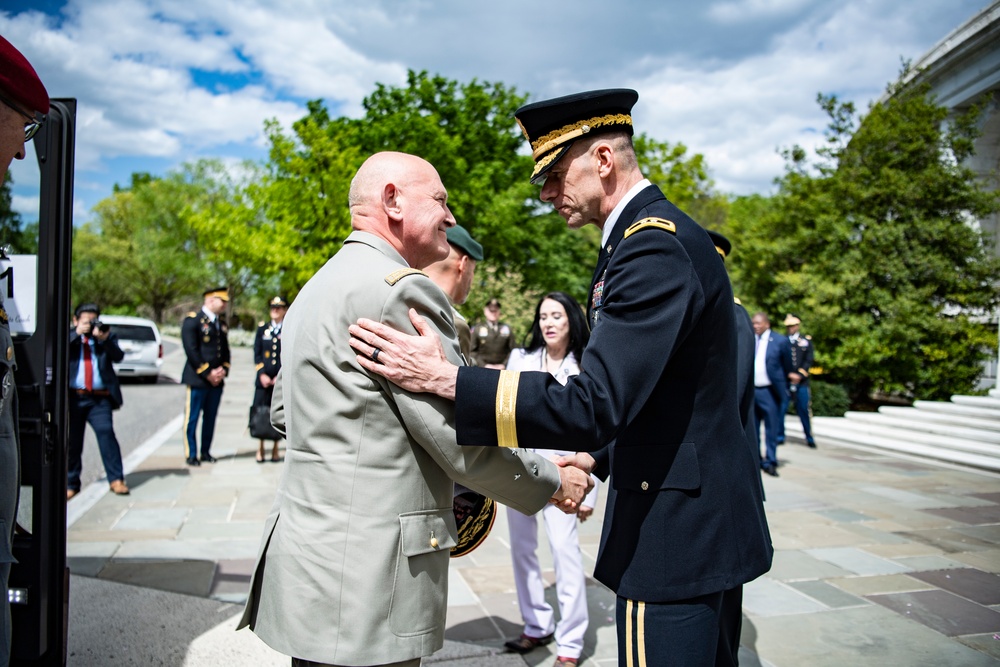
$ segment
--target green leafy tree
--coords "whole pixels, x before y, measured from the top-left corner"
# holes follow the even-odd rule
[[[714,191],[714,184],[709,175],[707,161],[702,154],[687,155],[687,147],[683,144],[657,141],[642,133],[633,138],[640,170],[651,182],[659,186],[669,200],[692,217],[704,227],[720,228],[726,220],[729,200]]]
[[[230,310],[237,305],[245,294],[253,294],[274,283],[277,276],[277,268],[273,263],[274,227],[253,204],[250,198],[251,185],[259,180],[259,169],[254,163],[245,162],[235,168],[228,168],[219,160],[201,160],[195,163],[185,165],[183,171],[184,180],[192,185],[195,194],[181,214],[194,233],[196,247],[204,257],[208,273],[230,289]]]
[[[198,246],[196,230],[190,222],[188,212],[193,202],[204,194],[200,186],[192,183],[182,174],[172,174],[165,178],[155,178],[147,174],[134,174],[129,188],[116,187],[113,194],[94,206],[95,219],[75,231],[73,252],[73,292],[75,301],[95,301],[108,309],[117,308],[148,309],[157,322],[162,322],[164,312],[179,301],[198,295],[213,276]]]
[[[364,102],[364,119],[332,119],[320,102],[310,102],[308,115],[293,125],[294,136],[286,136],[275,123],[267,126],[271,149],[267,176],[254,193],[255,200],[274,224],[276,242],[281,244],[282,289],[291,295],[334,253],[351,230],[346,198],[351,178],[367,155],[390,149],[420,155],[435,165],[449,191],[449,205],[458,220],[485,246],[486,263],[502,273],[521,276],[526,285],[546,289],[563,289],[582,297],[589,285],[594,241],[591,235],[570,234],[563,220],[537,201],[538,189],[526,182],[531,170],[531,158],[518,153],[524,144],[512,114],[526,99],[501,84],[473,82],[463,85],[442,77],[410,72],[406,88],[379,86]]]
[[[280,290],[292,299],[309,278],[333,255],[350,232],[350,218],[347,205],[350,180],[364,159],[355,142],[351,140],[353,122],[344,118],[332,121],[320,102],[308,103],[309,114],[293,125],[294,136],[285,135],[276,121],[269,121],[264,128],[270,144],[269,159],[262,179],[247,187],[247,195],[260,213],[270,223],[269,268],[278,277]]]
[[[37,223],[31,223],[24,225],[20,213],[12,209],[12,178],[8,172],[6,179],[0,182],[0,246],[9,246],[10,254],[31,254],[37,251]]]
[[[734,281],[745,301],[774,315],[799,312],[816,337],[818,362],[831,379],[847,386],[855,403],[865,401],[874,391],[935,400],[972,389],[982,370],[982,362],[996,347],[995,328],[982,323],[982,315],[999,304],[1000,265],[971,221],[985,217],[1000,207],[997,193],[985,190],[963,161],[972,154],[976,111],[949,119],[947,110],[930,99],[926,85],[905,86],[896,82],[886,103],[873,105],[865,117],[858,117],[853,106],[832,96],[819,96],[819,102],[830,118],[826,143],[812,163],[798,146],[784,152],[788,166],[775,197],[747,197],[734,201],[728,228],[738,252],[732,256]]]
[[[481,284],[476,294],[484,301],[493,295],[512,303],[513,291],[565,290],[585,303],[600,234],[591,227],[579,232],[568,230],[564,220],[538,199],[539,189],[528,182],[533,160],[524,153],[525,141],[512,117],[527,98],[501,83],[472,81],[464,84],[424,72],[409,72],[405,87],[379,85],[364,101],[365,116],[360,119],[331,118],[321,102],[310,102],[308,115],[293,125],[294,136],[286,136],[274,122],[266,126],[271,148],[267,176],[252,196],[274,226],[275,238],[281,247],[282,289],[291,295],[336,251],[351,229],[346,203],[351,176],[368,155],[385,149],[421,155],[435,166],[449,192],[449,205],[457,220],[483,244],[486,257],[480,272],[501,278],[497,284]],[[702,155],[687,157],[685,146],[664,144],[642,137],[637,144],[642,163],[655,182],[663,184],[671,197],[697,217],[702,214],[716,225],[725,217],[725,200],[713,194]],[[462,310],[469,318],[478,319],[480,304],[475,295]]]

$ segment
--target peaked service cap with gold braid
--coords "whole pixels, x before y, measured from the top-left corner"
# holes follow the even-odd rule
[[[578,138],[608,131],[626,131],[629,135],[633,134],[631,110],[638,98],[638,93],[630,89],[604,89],[579,93],[526,105],[515,111],[515,117],[531,146],[535,165],[530,181],[537,184]]]

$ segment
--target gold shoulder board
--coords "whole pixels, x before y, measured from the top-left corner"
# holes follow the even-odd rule
[[[260,327],[264,326],[265,325],[265,321],[260,321],[258,325]]]
[[[186,317],[196,317],[197,315],[198,314],[194,311],[191,311],[187,313]]]
[[[734,303],[738,305],[742,305],[742,303],[740,299],[739,298],[734,296]]]
[[[662,229],[671,233],[676,233],[676,228],[673,222],[661,218],[651,217],[647,217],[632,224],[625,232],[623,238],[627,238],[632,234],[646,228],[657,228]]]
[[[407,276],[416,274],[425,275],[421,270],[410,268],[404,268],[395,271],[387,275],[384,279],[387,284],[393,287],[398,281]]]

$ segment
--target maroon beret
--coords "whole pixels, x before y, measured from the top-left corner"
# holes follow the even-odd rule
[[[0,35],[0,88],[5,96],[23,106],[26,110],[34,112],[49,113],[49,95],[35,71],[25,57],[9,42]]]

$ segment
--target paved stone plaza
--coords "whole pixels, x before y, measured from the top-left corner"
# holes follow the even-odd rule
[[[767,512],[776,553],[772,571],[745,587],[742,664],[776,666],[998,665],[1000,654],[1000,476],[831,446],[820,441],[817,451],[793,443],[779,447],[780,478],[765,477]],[[106,494],[106,483],[97,482],[69,503],[68,555],[71,573],[69,665],[288,665],[288,659],[271,651],[248,631],[234,632],[263,527],[283,465],[255,462],[256,443],[246,432],[245,423],[252,392],[253,363],[249,349],[236,348],[218,420],[213,454],[220,462],[195,468],[185,466],[179,416],[129,462],[130,497]],[[503,510],[489,538],[476,552],[451,564],[447,646],[424,664],[519,666],[550,664],[555,656],[549,645],[523,657],[499,652],[503,641],[521,632]],[[614,595],[593,580],[588,587],[591,621],[582,665],[616,665]],[[597,552],[602,514],[601,509],[580,528],[589,572]],[[167,358],[163,373],[178,378],[182,353]],[[542,563],[551,582],[551,561],[546,550]]]

